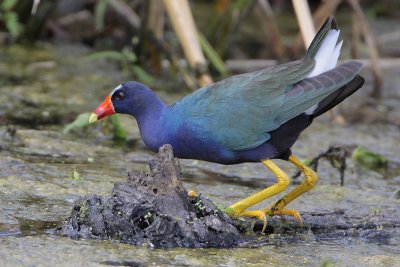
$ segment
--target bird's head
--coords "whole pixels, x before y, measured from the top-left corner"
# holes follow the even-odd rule
[[[154,93],[146,86],[144,84],[137,82],[131,81],[122,84],[115,88],[106,98],[103,103],[99,105],[91,115],[88,121],[91,123],[116,113],[129,114],[136,117],[145,111],[149,101],[148,101]]]

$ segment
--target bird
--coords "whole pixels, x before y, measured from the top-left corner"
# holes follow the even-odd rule
[[[159,147],[170,143],[177,158],[194,159],[228,165],[249,162],[262,162],[277,178],[276,183],[227,207],[224,211],[232,217],[250,217],[262,220],[264,232],[269,217],[277,215],[289,215],[302,222],[300,214],[297,210],[285,208],[289,203],[314,187],[318,180],[318,174],[297,158],[293,153],[291,148],[303,130],[310,126],[313,120],[334,107],[362,87],[365,79],[359,74],[363,66],[359,61],[351,60],[341,64],[337,64],[343,41],[338,42],[340,33],[334,17],[328,17],[314,38],[303,59],[265,68],[254,72],[236,75],[201,88],[187,95],[172,105],[167,105],[150,89],[140,82],[128,81],[117,86],[95,110],[88,119],[91,123],[116,113],[128,114],[135,117],[144,143],[150,150],[157,152]],[[256,204],[284,191],[290,183],[290,176],[275,163],[274,159],[279,159],[289,161],[304,174],[305,178],[302,183],[264,209],[250,209]]]

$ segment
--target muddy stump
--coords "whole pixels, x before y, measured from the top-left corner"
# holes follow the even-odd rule
[[[232,247],[244,242],[244,238],[237,223],[216,207],[207,197],[201,196],[189,197],[187,191],[183,186],[181,180],[181,169],[178,161],[173,155],[171,145],[163,145],[154,159],[149,161],[150,173],[135,171],[128,172],[128,181],[115,184],[111,196],[99,196],[93,195],[81,197],[74,206],[71,215],[66,224],[58,229],[58,233],[74,238],[87,238],[110,239],[137,245],[147,245],[158,248],[181,247]]]

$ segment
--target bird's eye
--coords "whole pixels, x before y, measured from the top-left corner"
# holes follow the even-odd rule
[[[125,97],[125,93],[122,91],[117,91],[114,95],[114,99],[118,100],[119,101],[123,100]]]

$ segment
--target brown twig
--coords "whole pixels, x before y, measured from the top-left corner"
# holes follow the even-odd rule
[[[128,23],[136,29],[139,29],[141,26],[141,20],[139,16],[129,7],[129,5],[122,1],[118,0],[108,0],[108,4],[118,13],[124,17],[128,22]]]
[[[149,15],[147,23],[147,27],[154,35],[157,39],[161,40],[163,37],[163,29],[165,17],[164,14],[164,7],[162,4],[162,0],[150,0],[149,3],[149,11],[148,13]]]
[[[146,30],[145,35],[152,34],[158,41],[163,39],[164,30],[165,12],[164,7],[161,0],[151,0],[147,2],[147,9]],[[150,42],[149,38],[144,38],[142,46],[142,49],[148,51],[148,55],[149,61],[153,70],[154,70],[156,74],[160,74],[162,69],[161,64],[162,58],[162,54],[158,52],[157,47]]]
[[[315,27],[312,18],[309,6],[307,0],[292,0],[292,2],[296,15],[298,23],[299,24],[301,33],[305,47],[308,47],[311,43],[316,33]]]
[[[187,87],[193,90],[197,88],[195,79],[183,68],[179,62],[179,60],[174,54],[172,49],[162,39],[158,38],[154,32],[150,32],[149,37],[154,45],[161,49],[169,59],[172,65],[182,76],[185,83]],[[127,21],[135,30],[139,31],[142,24],[142,22],[139,16],[125,3],[119,0],[109,0],[109,3],[117,13],[124,17]]]
[[[383,83],[382,72],[379,66],[379,54],[376,42],[374,37],[371,31],[367,20],[365,16],[358,0],[347,0],[347,1],[353,9],[358,20],[360,24],[361,30],[365,40],[372,63],[372,70],[374,77],[375,82],[374,89],[371,96],[375,98],[381,98],[382,94],[381,89]]]
[[[323,24],[323,23],[329,15],[333,15],[335,12],[337,8],[342,1],[343,0],[331,0],[329,1],[323,1],[313,15],[313,21],[314,25],[319,27],[319,26]],[[291,50],[293,54],[298,54],[300,50],[303,46],[302,38],[300,34],[299,33],[296,37]]]
[[[359,51],[361,40],[361,34],[359,22],[355,14],[352,14],[352,40],[351,53],[352,57],[356,59],[360,58],[360,49]]]
[[[221,57],[223,58],[227,56],[227,51],[231,46],[237,35],[237,33],[245,20],[252,15],[253,9],[256,3],[254,0],[250,1],[238,1],[222,0],[216,3],[224,2],[226,4],[218,4],[217,8],[219,15],[211,19],[209,28],[207,36],[208,36],[208,40],[212,43],[214,48]]]
[[[327,151],[321,153],[316,157],[311,160],[307,165],[317,172],[318,170],[319,160],[323,158],[328,159],[331,165],[332,166],[338,170],[340,174],[340,183],[342,187],[344,184],[344,176],[347,165],[346,162],[346,158],[350,156],[351,152],[354,148],[349,146],[350,147],[338,146],[330,146]],[[296,179],[301,175],[301,171],[297,171],[291,178]]]
[[[201,86],[205,86],[212,83],[212,78],[207,74],[207,64],[199,43],[197,31],[188,1],[186,0],[173,0],[175,1],[164,0],[164,4],[168,15],[175,31],[182,46],[185,55],[187,59],[190,66],[195,70],[197,74],[197,78]]]
[[[259,15],[263,21],[262,26],[264,27],[264,31],[269,39],[269,43],[271,44],[274,54],[276,58],[282,58],[284,54],[284,48],[282,42],[274,13],[268,1],[266,0],[258,0],[257,3],[258,8],[256,8],[256,11]]]

